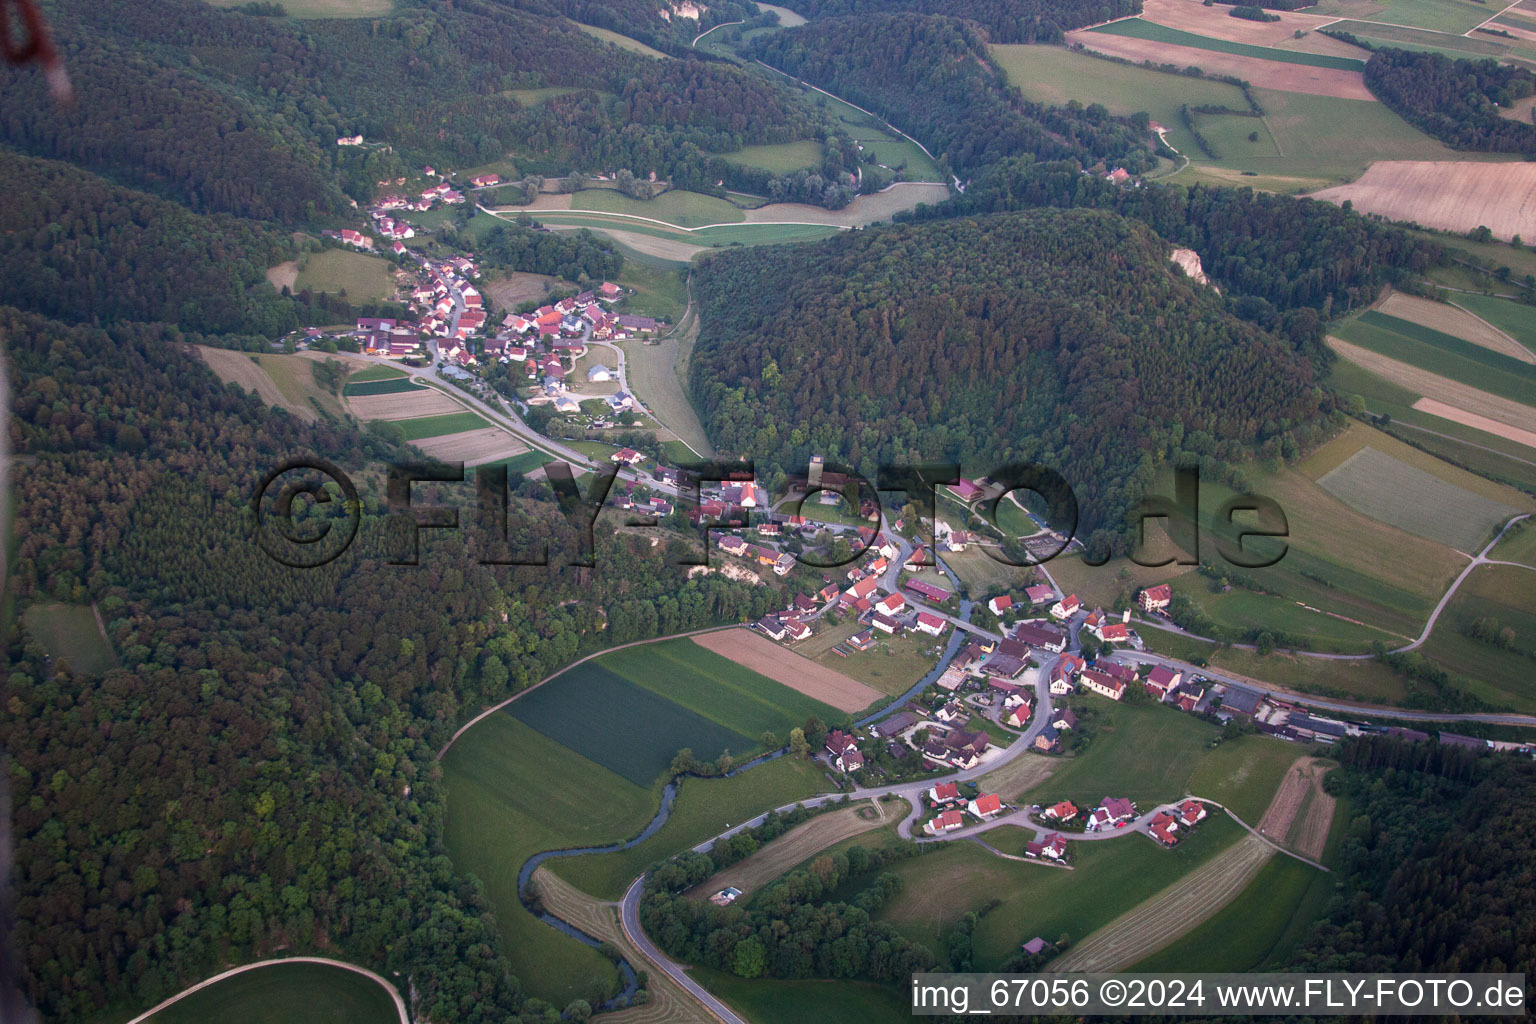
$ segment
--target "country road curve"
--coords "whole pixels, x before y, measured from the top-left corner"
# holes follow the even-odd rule
[[[739,1016],[725,1004],[691,978],[684,967],[667,957],[652,943],[639,923],[638,910],[644,879],[643,875],[634,880],[626,892],[621,904],[620,922],[625,935],[643,955],[698,1001],[706,1010],[726,1024],[751,1024]]]
[[[384,988],[390,996],[395,1008],[399,1024],[411,1024],[406,1005],[397,988],[385,978],[363,967],[333,959],[311,956],[296,956],[270,959],[231,968],[191,986],[169,997],[150,1009],[131,1019],[127,1024],[142,1024],[166,1008],[186,997],[231,977],[269,966],[293,963],[306,963],[323,965],[341,969],[364,976]]]

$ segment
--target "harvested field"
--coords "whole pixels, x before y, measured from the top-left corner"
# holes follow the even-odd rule
[[[1272,60],[1218,52],[1156,41],[1085,30],[1075,30],[1066,34],[1068,44],[1080,44],[1087,49],[1120,57],[1139,63],[1149,60],[1155,64],[1173,64],[1180,67],[1197,66],[1208,73],[1229,75],[1243,79],[1256,87],[1350,99],[1374,101],[1374,97],[1365,86],[1360,72],[1287,63],[1280,59]]]
[[[431,387],[420,391],[371,395],[355,395],[348,397],[347,402],[354,414],[365,420],[403,421],[422,417],[456,413],[462,411],[462,407],[450,397]]]
[[[317,417],[316,411],[310,406],[289,400],[250,353],[204,346],[195,347],[205,363],[226,383],[234,383],[254,393],[266,405],[282,407],[300,419],[313,422]]]
[[[886,822],[883,812],[871,813],[871,803],[861,803],[852,807],[822,814],[798,826],[739,862],[717,873],[689,892],[692,897],[705,898],[731,885],[748,894],[778,878],[797,865],[825,849],[843,840],[880,826]]]
[[[693,642],[766,677],[845,712],[859,712],[885,696],[875,689],[781,647],[770,640],[745,628],[740,628],[704,634],[693,638]]]
[[[1258,838],[1248,835],[1184,878],[1093,933],[1046,966],[1048,972],[1114,972],[1129,967],[1194,929],[1241,893],[1274,853],[1273,848]]]
[[[1316,758],[1300,757],[1288,769],[1268,807],[1257,825],[1257,830],[1277,843],[1284,843],[1307,795],[1313,786],[1311,770]]]
[[[1519,429],[1466,411],[1430,398],[1421,398],[1411,406],[1414,410],[1492,434],[1531,448],[1536,448],[1536,432]]]
[[[572,284],[554,276],[520,272],[515,272],[486,283],[481,290],[493,300],[498,308],[513,310],[524,301],[541,300],[550,292],[558,288],[572,288]]]
[[[810,205],[787,203],[773,204],[746,211],[744,219],[748,223],[806,223],[853,227],[861,227],[877,221],[889,220],[896,213],[914,209],[921,203],[937,203],[949,198],[948,185],[933,183],[904,182],[895,184],[880,192],[858,196],[848,206],[836,211]]]
[[[1325,792],[1322,785],[1323,778],[1332,767],[1313,761],[1305,769],[1308,788],[1301,811],[1297,814],[1288,834],[1286,844],[1301,854],[1314,860],[1320,860],[1325,849],[1337,802],[1335,798]]]
[[[477,430],[417,440],[413,444],[428,455],[440,460],[451,462],[461,462],[471,467],[514,457],[530,450],[501,428],[490,427]]]
[[[1059,759],[1028,754],[1016,758],[1002,767],[978,780],[978,784],[983,792],[996,792],[1007,802],[1014,802],[1049,779],[1064,762]]]
[[[1294,39],[1297,30],[1309,32],[1336,19],[1295,12],[1273,11],[1281,20],[1273,22],[1256,22],[1230,16],[1228,7],[1224,5],[1205,7],[1202,0],[1144,0],[1141,18],[1147,21],[1216,38],[1256,45],[1272,46]],[[1338,55],[1359,59],[1361,50],[1336,40],[1329,40],[1339,46]]]
[[[686,263],[701,253],[710,251],[710,247],[642,233],[613,229],[595,222],[579,224],[547,224],[554,231],[573,231],[585,229],[601,232],[621,244],[643,255]]]
[[[618,1024],[654,1024],[681,1022],[685,1024],[718,1024],[716,1019],[664,972],[651,963],[628,939],[619,923],[617,905],[597,900],[561,879],[542,865],[530,878],[530,887],[550,911],[589,934],[616,947],[636,970],[648,970],[650,1001],[644,1005],[604,1016],[609,1021]]]
[[[1379,354],[1330,335],[1327,342],[1339,355],[1384,379],[1424,397],[1432,397],[1450,406],[1525,432],[1536,432],[1536,409]]]
[[[1529,237],[1536,233],[1536,164],[1520,162],[1381,161],[1372,165],[1358,181],[1314,192],[1311,197],[1337,203],[1350,200],[1356,210],[1460,233],[1486,225],[1497,237],[1506,241],[1517,234]]]
[[[1525,362],[1536,364],[1536,354],[1500,329],[1456,305],[1437,302],[1401,293],[1395,292],[1376,307],[1380,312],[1408,320]]]

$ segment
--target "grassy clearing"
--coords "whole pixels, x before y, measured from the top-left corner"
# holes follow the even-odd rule
[[[1095,800],[1108,796],[1126,797],[1146,807],[1188,794],[1191,775],[1207,753],[1219,730],[1212,724],[1169,707],[1157,705],[1127,705],[1089,696],[1082,701],[1096,713],[1090,745],[1080,754],[1064,761],[1050,778],[1026,796],[1033,801],[1051,803],[1058,799]]]
[[[389,262],[379,257],[340,249],[325,249],[300,258],[295,289],[344,295],[355,302],[387,300],[394,294],[394,283]]]
[[[674,267],[661,268],[627,260],[617,282],[634,292],[626,300],[627,308],[635,313],[665,319],[675,324],[680,321],[687,307],[686,279],[684,274]]]
[[[1244,821],[1256,827],[1276,792],[1286,772],[1298,756],[1298,746],[1285,741],[1260,735],[1249,735],[1226,741],[1204,755],[1190,776],[1188,785],[1191,793],[1221,803]]]
[[[283,0],[283,5],[289,16],[298,19],[322,19],[376,17],[390,12],[394,5],[393,0]],[[217,7],[237,7],[248,0],[209,0],[210,4]]]
[[[1279,963],[1295,943],[1284,940],[1300,926],[1308,926],[1323,915],[1332,887],[1329,876],[1288,856],[1273,856],[1238,897],[1188,934],[1130,968],[1135,971],[1180,971],[1196,964],[1201,971],[1244,972]]]
[[[404,440],[410,441],[487,428],[492,425],[473,412],[463,412],[398,421],[402,431]]]
[[[477,469],[487,466],[505,466],[509,473],[526,474],[542,466],[552,460],[551,456],[537,450],[531,450],[504,460],[487,464]]]
[[[408,376],[405,371],[389,366],[375,364],[366,366],[351,373],[348,379],[349,384],[355,384],[400,379]]]
[[[968,545],[963,552],[949,552],[942,555],[943,561],[960,579],[970,595],[978,596],[995,587],[1017,589],[1030,584],[1033,573],[1032,568],[1010,566],[991,557],[977,545]],[[1049,564],[1054,569],[1055,562]]]
[[[829,652],[815,659],[818,663],[859,681],[893,697],[904,693],[935,666],[947,638],[935,638],[924,635],[909,634],[898,637],[885,636],[877,632],[876,637],[883,637],[871,649],[844,657]]]
[[[884,123],[841,100],[819,93],[811,93],[810,97],[813,103],[826,108],[834,117],[845,125],[850,135],[868,151],[876,153],[879,161],[891,167],[905,167],[907,181],[934,182],[945,181],[934,162],[914,144],[888,131]]]
[[[205,1024],[210,1021],[240,1021],[244,1024],[391,1024],[399,1020],[393,1001],[384,988],[370,978],[339,967],[312,963],[273,964],[235,975],[181,999],[149,1018],[147,1024]]]
[[[823,153],[821,143],[814,140],[801,140],[787,143],[744,146],[740,151],[720,155],[728,162],[739,165],[756,167],[778,174],[785,174],[804,168],[812,168],[820,165]]]
[[[1536,352],[1536,307],[1489,296],[1466,294],[1460,294],[1453,297],[1453,302],[1478,316],[1513,337],[1531,351]]]
[[[578,27],[584,32],[606,42],[632,52],[659,59],[665,59],[667,55],[635,39],[610,30],[589,25],[578,23]]]
[[[1353,71],[1363,70],[1365,62],[1357,59],[1294,51],[1283,51],[1272,48],[1203,36],[1135,18],[1100,25],[1091,31],[1148,40],[1173,45],[1180,45],[1211,51],[1308,66]]]
[[[788,981],[763,979],[745,980],[732,974],[701,968],[691,968],[690,973],[695,980],[755,1024],[804,1024],[823,1021],[856,1021],[871,1024],[902,1024],[911,1020],[910,1004],[905,993],[897,987],[842,980],[810,980]]]
[[[689,747],[699,759],[711,760],[728,751],[739,756],[757,747],[757,740],[688,709],[633,682],[593,661],[573,668],[510,705],[506,712],[547,736],[638,785],[648,785],[666,772],[676,752]]]
[[[1493,704],[1525,711],[1536,709],[1536,661],[1525,652],[1536,651],[1536,570],[1512,566],[1485,566],[1477,568],[1455,595],[1421,652],[1464,680],[1463,687]],[[1513,650],[1506,650],[1465,635],[1474,620],[1494,617],[1502,627],[1514,630]]]
[[[1486,4],[1465,0],[1390,0],[1386,10],[1378,19],[1396,24],[1434,31],[1458,34],[1466,32],[1485,21],[1506,3]]]
[[[1379,520],[1470,554],[1479,551],[1511,516],[1526,509],[1496,501],[1457,486],[1369,446],[1352,454],[1346,462],[1319,478],[1318,483],[1353,508]]]
[[[695,228],[707,225],[737,223],[743,220],[742,211],[728,201],[699,193],[679,190],[668,191],[650,200],[637,200],[608,189],[588,189],[573,194],[571,209],[575,211],[591,211],[649,218],[688,228]]]
[[[483,882],[513,970],[529,993],[564,1007],[573,998],[601,999],[618,988],[617,970],[601,954],[541,923],[522,906],[517,893],[517,872],[528,856],[545,849],[608,843],[636,834],[655,813],[657,791],[641,787],[576,754],[507,714],[491,715],[459,739],[442,760],[448,796],[444,842],[457,874],[476,876]]]
[[[619,899],[629,884],[655,863],[714,837],[732,826],[766,811],[829,790],[829,783],[812,761],[784,756],[727,779],[683,779],[669,819],[652,837],[628,850],[548,861],[555,873],[583,890],[604,899]]]
[[[884,821],[869,802],[819,815],[800,825],[735,864],[720,871],[694,888],[692,895],[706,897],[728,886],[736,887],[746,893],[755,892],[799,864],[838,843],[882,825]]]
[[[939,940],[961,915],[999,898],[1001,904],[981,919],[974,933],[974,969],[992,971],[1017,951],[1021,943],[1037,935],[1053,941],[1064,935],[1079,940],[1157,893],[1247,834],[1226,816],[1212,816],[1173,849],[1163,849],[1145,836],[1129,835],[1115,840],[1074,844],[1072,853],[1077,870],[1068,872],[998,858],[972,843],[942,844],[937,851],[890,868],[907,883],[879,915],[912,939],[935,949],[942,948]],[[990,834],[994,844],[1006,852],[1019,853],[1032,831],[1001,827]]]
[[[754,737],[766,730],[785,740],[789,729],[814,716],[829,723],[842,717],[836,709],[748,669],[685,638],[629,648],[598,658],[596,663],[630,681],[737,732]]]
[[[117,666],[117,659],[97,620],[96,614],[91,606],[59,603],[31,605],[22,616],[27,631],[48,653],[51,658],[67,662],[72,670],[81,674],[100,675]]]
[[[1406,635],[1393,630],[1362,625],[1329,615],[1318,605],[1302,603],[1288,594],[1258,593],[1238,587],[1222,593],[1219,582],[1191,572],[1172,582],[1173,591],[1191,600],[1214,622],[1235,634],[1242,634],[1259,623],[1272,632],[1307,637],[1308,649],[1334,651],[1347,653],[1364,649],[1373,641],[1396,642]]]

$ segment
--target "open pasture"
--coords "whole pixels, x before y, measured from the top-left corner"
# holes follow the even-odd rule
[[[1536,364],[1536,353],[1522,344],[1509,334],[1456,304],[1436,302],[1395,291],[1376,307],[1380,312],[1468,342],[1523,362]]]
[[[391,264],[385,259],[359,252],[329,248],[300,257],[294,289],[335,294],[345,293],[349,300],[357,302],[389,299],[395,291]]]
[[[851,227],[862,227],[875,222],[888,220],[897,213],[912,210],[922,203],[935,204],[949,198],[949,187],[943,184],[908,181],[894,184],[879,192],[858,196],[843,209],[834,211],[817,206],[792,203],[772,204],[742,212],[746,223],[757,225],[789,223]]]
[[[396,371],[400,375],[385,379],[370,379],[358,381],[356,374],[342,391],[349,399],[359,396],[398,395],[421,391],[433,393],[428,385],[419,383],[417,379]],[[376,369],[389,370],[387,366]]]
[[[1329,27],[1333,30],[1348,33],[1376,47],[1393,47],[1414,51],[1440,53],[1456,59],[1474,59],[1482,57],[1500,57],[1509,54],[1512,48],[1510,42],[1500,41],[1486,34],[1461,35],[1392,24],[1351,20],[1338,22]]]
[[[725,200],[699,193],[677,190],[668,191],[650,200],[636,200],[611,189],[586,189],[571,197],[570,209],[616,214],[658,220],[681,227],[693,228],[717,224],[737,223],[743,220],[743,213],[739,208]]]
[[[1463,687],[1493,705],[1529,712],[1536,709],[1536,673],[1532,673],[1530,652],[1536,651],[1536,569],[1507,565],[1493,565],[1476,568],[1454,597],[1421,652],[1451,673]],[[1510,650],[1466,635],[1478,619],[1497,619],[1500,628],[1513,631]]]
[[[371,363],[354,370],[348,377],[348,386],[387,381],[398,381],[408,376],[405,371],[393,366]]]
[[[181,998],[150,1016],[144,1024],[206,1024],[218,1021],[238,1021],[250,1024],[404,1024],[389,991],[368,976],[333,965],[310,962],[274,963],[233,975]]]
[[[434,415],[418,418],[398,420],[404,440],[413,442],[418,440],[485,428],[490,425],[474,412],[460,411],[442,415]],[[463,409],[455,403],[455,408]]]
[[[256,394],[263,403],[284,409],[300,419],[312,422],[318,418],[318,408],[334,414],[341,410],[335,397],[318,386],[313,375],[313,361],[302,355],[256,354],[196,345],[199,355],[215,374],[227,383],[233,383]]]
[[[1282,54],[1292,57],[1310,56],[1297,51],[1267,50],[1254,46],[1261,54],[1227,52],[1127,35],[1089,30],[1076,30],[1066,33],[1068,44],[1080,44],[1088,49],[1140,63],[1146,61],[1183,67],[1196,66],[1208,73],[1238,77],[1257,87],[1284,91],[1309,93],[1336,98],[1374,101],[1374,97],[1365,86],[1360,71],[1300,64],[1277,58]]]
[[[1496,297],[1473,294],[1457,294],[1454,302],[1515,339],[1532,354],[1536,356],[1536,307]]]
[[[1529,406],[1536,405],[1536,366],[1415,323],[1372,310],[1361,314],[1356,320],[1340,327],[1337,332],[1343,338],[1372,348],[1379,352]]]
[[[1089,694],[1077,701],[1097,713],[1091,727],[1091,742],[1081,754],[1063,760],[1046,781],[1025,794],[1031,802],[1052,803],[1060,799],[1097,800],[1107,796],[1127,797],[1145,808],[1190,793],[1190,778],[1219,730],[1212,724],[1167,706],[1119,704]]]
[[[509,705],[504,712],[638,786],[649,786],[667,771],[676,752],[687,747],[700,759],[712,760],[727,751],[740,755],[756,747],[757,741],[630,681],[593,661],[573,668]]]
[[[1384,355],[1374,347],[1358,344],[1330,334],[1328,345],[1342,357],[1396,386],[1520,431],[1536,431],[1536,411],[1531,407],[1403,360]]]
[[[743,979],[733,974],[699,967],[689,969],[692,977],[754,1024],[806,1024],[818,1021],[844,1021],[862,1024],[910,1024],[912,1017],[908,995],[899,986],[844,980],[813,980]]]
[[[419,439],[414,442],[415,446],[432,458],[447,462],[461,462],[470,467],[512,459],[530,450],[500,427],[485,427],[476,430]]]
[[[1256,826],[1271,804],[1286,773],[1296,761],[1296,746],[1283,740],[1260,735],[1248,735],[1225,741],[1202,757],[1188,781],[1191,794],[1217,801],[1246,823]]]
[[[394,7],[393,0],[283,0],[282,4],[289,16],[298,19],[319,19],[375,17],[389,13]],[[238,7],[248,0],[208,0],[212,5],[218,7]]]
[[[776,174],[786,174],[804,168],[813,168],[820,165],[822,158],[822,146],[818,141],[808,139],[785,143],[773,144],[748,145],[737,151],[720,155],[727,163],[760,168]]]
[[[1536,238],[1536,164],[1520,162],[1426,161],[1390,161],[1374,163],[1358,181],[1318,191],[1312,197],[1336,203],[1350,200],[1356,210],[1376,214],[1391,220],[1407,221],[1462,234],[1484,225],[1504,241],[1517,234]]]
[[[1375,519],[1467,553],[1479,551],[1507,519],[1523,509],[1473,493],[1369,446],[1351,455],[1344,463],[1318,479],[1318,484],[1351,507]]]
[[[524,302],[537,300],[541,301],[552,291],[563,288],[573,288],[572,284],[550,275],[521,272],[515,272],[504,275],[486,283],[481,290],[501,309],[514,310]]]
[[[858,712],[883,698],[882,693],[839,672],[805,658],[752,631],[742,628],[703,634],[689,641],[759,675],[775,681],[845,713]]]
[[[611,30],[585,24],[577,23],[577,27],[582,31],[600,40],[641,55],[665,60],[667,55],[633,38]]]
[[[902,695],[925,675],[934,668],[946,639],[935,638],[909,631],[903,636],[889,636],[877,632],[874,646],[865,651],[852,653],[845,657],[829,652],[820,656],[816,663],[830,671],[845,675],[883,695],[880,699]]]
[[[74,672],[86,675],[100,675],[118,664],[116,657],[107,638],[103,633],[93,606],[61,603],[31,604],[22,616],[27,633],[46,650],[52,659],[65,661]]]
[[[781,740],[787,738],[788,729],[814,715],[828,722],[840,717],[840,711],[818,699],[750,669],[686,637],[626,648],[596,659],[600,665],[649,690],[729,728],[754,737],[765,731],[774,732]]]
[[[527,992],[562,1006],[577,997],[597,1002],[618,988],[618,972],[603,955],[538,920],[522,905],[517,892],[517,873],[526,859],[540,850],[612,843],[638,833],[656,812],[656,790],[638,785],[555,742],[509,714],[493,714],[478,723],[449,748],[442,762],[447,794],[444,843],[458,876],[475,875],[483,883],[512,968]]]
[[[1272,847],[1249,834],[1174,884],[1092,934],[1046,965],[1049,972],[1111,972],[1125,969],[1193,930],[1240,894],[1275,853]]]
[[[1493,434],[1500,438],[1536,449],[1536,432],[1522,430],[1430,398],[1420,398],[1411,405],[1412,410],[1480,431]]]

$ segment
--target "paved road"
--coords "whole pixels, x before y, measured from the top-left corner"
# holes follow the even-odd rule
[[[638,910],[644,875],[634,881],[626,892],[621,905],[621,924],[627,937],[656,967],[662,970],[710,1012],[727,1024],[750,1024],[692,979],[680,965],[670,959],[651,942],[639,923]]]

